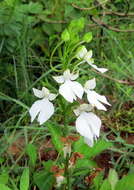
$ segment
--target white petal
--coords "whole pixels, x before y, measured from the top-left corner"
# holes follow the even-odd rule
[[[84,88],[87,89],[91,90],[95,88],[96,86],[96,81],[94,77],[93,79],[89,80],[85,83]]]
[[[59,89],[59,93],[68,101],[72,103],[75,98],[76,101],[76,97],[73,92],[71,88],[70,83],[72,81],[66,81],[65,83],[61,85]]]
[[[72,90],[75,95],[81,99],[83,95],[84,91],[84,90],[81,84],[77,82],[70,82],[70,85]]]
[[[35,102],[31,107],[29,111],[31,118],[31,122],[33,122],[33,121],[39,113],[42,105],[42,100],[39,100]]]
[[[92,50],[91,50],[87,52],[84,58],[84,59],[88,61],[89,60],[90,62],[90,58],[91,59],[93,54]]]
[[[71,74],[70,80],[71,79],[72,80],[76,80],[79,76],[79,74],[77,73],[75,74]]]
[[[78,109],[74,109],[73,111],[76,116],[79,116],[80,114],[80,112],[79,107]]]
[[[76,116],[78,116],[83,112],[88,112],[92,110],[93,109],[92,105],[88,104],[82,104],[76,109],[72,111],[74,112]]]
[[[92,66],[93,68],[102,73],[106,72],[107,71],[109,70],[105,68],[99,68],[95,65],[91,63],[88,62],[88,64]]]
[[[58,83],[64,83],[64,77],[62,76],[53,76],[53,79]]]
[[[94,136],[95,137],[99,137],[100,130],[101,126],[101,121],[99,117],[94,114],[95,113],[89,112],[91,113],[84,113],[85,118],[87,121],[89,125]]]
[[[70,76],[70,70],[68,69],[64,71],[63,75],[66,77],[67,75],[67,77]]]
[[[110,106],[112,105],[109,103],[104,95],[101,95],[97,93],[94,91],[94,94],[96,94],[97,99],[101,102]]]
[[[33,88],[34,95],[39,98],[43,98],[44,96],[44,92],[41,90],[39,90],[35,88]]]
[[[98,101],[96,94],[94,91],[90,91],[90,89],[87,94],[87,98],[90,104],[93,106],[97,107],[97,109],[106,111],[107,110],[105,106],[101,103]]]
[[[45,97],[48,97],[50,93],[50,91],[45,87],[42,88],[42,92],[43,92]]]
[[[57,94],[50,93],[48,98],[50,101],[54,100],[57,96]]]
[[[81,135],[92,140],[91,141],[93,140],[93,134],[90,128],[88,123],[83,114],[81,114],[76,120],[76,129],[80,134]]]
[[[91,148],[93,145],[93,138],[91,139],[84,137],[84,139],[85,143],[89,145]]]
[[[40,124],[41,125],[45,122],[53,115],[54,111],[54,107],[52,103],[48,101],[50,100],[47,99],[43,99],[41,104],[42,104],[38,118],[38,121]]]
[[[84,104],[86,103],[82,104],[81,104],[79,108],[80,111],[83,112],[88,112],[92,110],[94,108],[89,104]]]
[[[87,50],[85,46],[83,46],[79,48],[77,53],[76,56],[78,59],[83,59],[86,54],[87,54]]]

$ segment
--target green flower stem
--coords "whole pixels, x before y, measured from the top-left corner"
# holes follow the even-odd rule
[[[53,49],[50,59],[50,66],[52,70],[57,72],[61,72],[63,70],[59,70],[54,67],[53,67],[52,63],[52,59],[55,52],[62,44],[64,41],[60,41],[62,42],[59,42],[55,48]]]

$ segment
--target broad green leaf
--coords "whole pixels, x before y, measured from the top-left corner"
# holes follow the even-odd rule
[[[78,159],[75,165],[75,170],[76,170],[74,175],[76,176],[81,175],[86,175],[88,172],[89,174],[90,168],[93,168],[97,166],[95,162],[96,161],[88,160],[90,159],[81,158],[83,159]]]
[[[112,190],[111,187],[111,186],[108,180],[106,178],[103,182],[103,183],[100,189],[98,190]]]
[[[14,6],[14,4],[16,0],[5,0],[5,3],[9,6]]]
[[[76,163],[75,168],[83,168],[81,167],[95,168],[97,166],[95,161],[94,161],[84,158],[80,159],[78,159]]]
[[[3,172],[0,176],[0,183],[3,184],[7,184],[9,176],[8,173]]]
[[[101,172],[93,179],[93,183],[95,187],[95,190],[99,190],[99,189],[102,184],[104,176],[104,172],[103,171]]]
[[[37,152],[36,147],[32,144],[28,144],[26,148],[26,152],[28,155],[30,160],[29,161],[30,165],[35,166],[37,158]]]
[[[75,142],[74,145],[74,150],[75,152],[79,152],[84,155],[89,158],[93,157],[99,154],[103,151],[112,146],[112,143],[109,142],[102,139],[98,140],[94,145],[93,147],[90,147],[86,144],[85,143],[83,139],[83,137],[82,137],[78,140],[80,141]]]
[[[118,182],[115,188],[115,190],[134,190],[134,173],[132,173],[128,174],[127,176],[125,176],[120,180]]]
[[[39,189],[40,190],[51,190],[53,186],[54,181],[55,179],[52,173],[44,171],[40,171],[40,172],[34,174],[34,178],[32,179],[34,179],[34,183],[36,184]]]
[[[20,190],[28,190],[29,188],[29,168],[25,168],[23,171],[22,175],[20,179]]]
[[[45,171],[50,172],[51,169],[54,164],[54,161],[50,160],[46,161],[42,163],[45,169]]]
[[[63,143],[61,141],[62,131],[61,133],[60,126],[55,126],[57,125],[51,124],[49,122],[48,127],[49,131],[51,134],[52,142],[58,152],[61,152],[63,149]]]
[[[10,188],[3,184],[0,184],[0,190],[12,190]]]
[[[118,176],[117,172],[113,169],[110,169],[108,177],[108,180],[111,185],[111,189],[114,190],[116,185],[118,181]]]
[[[43,9],[43,7],[40,3],[36,2],[37,3],[31,2],[28,4],[22,4],[21,7],[21,11],[26,12],[24,13],[29,13],[36,14],[41,13]]]
[[[72,32],[77,32],[82,31],[85,25],[85,20],[82,16],[81,18],[72,20],[69,26],[69,30],[70,34]]]

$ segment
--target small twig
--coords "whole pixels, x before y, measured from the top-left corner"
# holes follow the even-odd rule
[[[116,12],[112,11],[109,11],[105,12],[101,12],[97,14],[101,15],[105,15],[103,14],[108,15],[112,15],[124,17],[129,16],[134,16],[134,13],[133,12],[129,13]],[[97,7],[102,6],[102,3],[101,3],[96,6],[95,6],[88,8],[82,8],[73,3],[72,6],[77,9],[84,11],[92,10],[93,9]],[[103,4],[105,3],[104,1]]]
[[[93,6],[89,8],[82,8],[73,3],[71,5],[75,8],[81,10],[85,10],[85,11],[94,9],[95,8],[99,7],[106,3],[108,1],[106,0],[102,2],[95,6]]]
[[[129,17],[134,16],[134,13],[129,13],[125,14],[127,13],[115,12],[111,11],[109,12],[105,12],[105,15],[112,15],[124,17],[131,16]],[[101,12],[100,14],[102,14]]]
[[[126,30],[122,30],[118,28],[112,27],[108,25],[100,20],[96,19],[93,17],[91,17],[92,21],[102,27],[104,27],[110,30],[117,32],[134,32],[134,29]]]
[[[94,72],[100,75],[113,81],[117,82],[121,84],[129,85],[130,86],[134,86],[134,81],[130,82],[126,80],[119,80],[111,77],[103,73],[101,73],[97,71],[94,69],[92,69]]]

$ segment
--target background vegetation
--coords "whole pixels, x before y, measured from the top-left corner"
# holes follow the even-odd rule
[[[81,143],[81,139],[73,144],[73,152],[78,152],[84,155],[84,159],[78,159],[74,171],[71,176],[73,186],[69,189],[114,190],[134,190],[134,165],[133,161],[134,155],[134,101],[133,89],[134,85],[134,45],[133,41],[134,35],[134,5],[133,0],[57,0],[36,0],[0,0],[0,74],[1,78],[0,83],[0,157],[0,190],[19,190],[26,190],[30,189],[37,190],[51,189],[55,187],[55,178],[51,169],[52,165],[57,165],[61,167],[61,161],[58,156],[63,145],[60,139],[60,134],[62,130],[63,113],[66,108],[60,107],[53,119],[49,121],[47,127],[39,127],[36,122],[31,125],[28,110],[34,100],[31,89],[34,87],[40,88],[43,84],[54,91],[56,88],[51,76],[54,72],[50,65],[50,58],[53,51],[57,44],[61,39],[61,34],[71,21],[75,19],[76,25],[79,24],[78,20],[84,17],[85,25],[82,31],[80,31],[80,37],[87,32],[92,32],[93,38],[90,44],[86,44],[88,49],[93,49],[95,61],[99,67],[100,64],[110,70],[105,74],[100,74],[94,71],[87,70],[87,66],[84,66],[81,72],[86,75],[80,80],[90,77],[97,77],[98,83],[97,89],[99,93],[105,94],[108,98],[112,106],[108,112],[100,114],[103,122],[101,137],[97,144],[92,149]],[[74,125],[74,117],[68,108],[69,119],[67,122],[69,129]],[[52,58],[52,63],[55,68],[59,62],[58,51]],[[66,182],[62,189],[67,189]],[[56,131],[53,126],[57,127]]]

